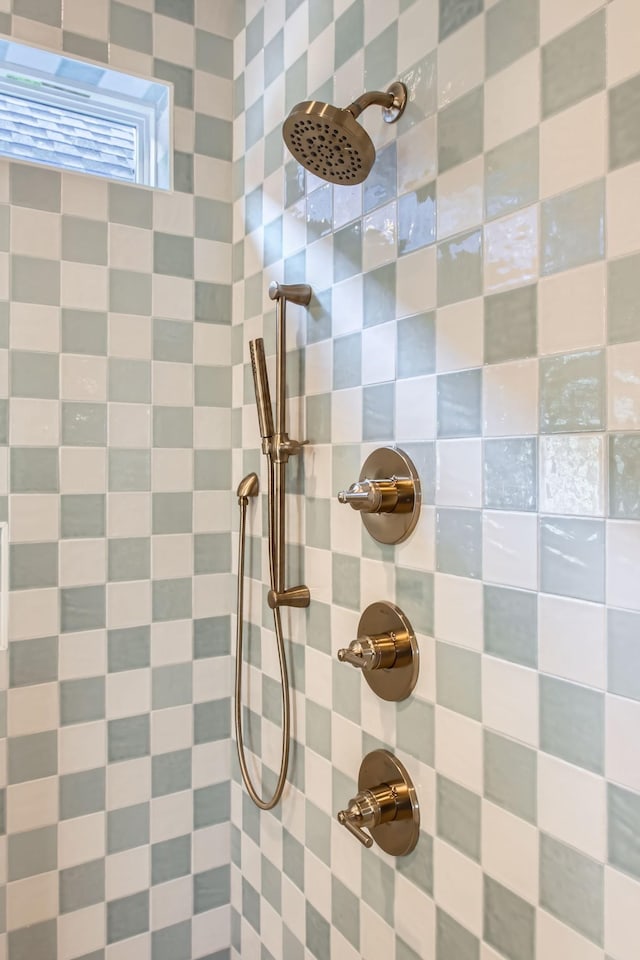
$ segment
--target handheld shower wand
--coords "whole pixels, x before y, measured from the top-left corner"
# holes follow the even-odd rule
[[[285,305],[287,301],[307,306],[311,297],[311,288],[305,284],[283,285],[273,282],[269,288],[269,297],[276,302],[276,407],[275,430],[263,338],[257,338],[249,343],[262,450],[268,461],[268,523],[270,586],[268,602],[273,612],[281,679],[282,707],[282,742],[281,765],[277,783],[271,798],[266,800],[259,796],[252,783],[246,763],[242,726],[241,681],[242,662],[245,519],[249,497],[257,493],[257,477],[250,475],[239,484],[238,493],[241,514],[238,565],[238,596],[236,636],[235,711],[236,744],[242,776],[250,797],[260,809],[270,810],[279,802],[286,782],[290,744],[290,707],[289,686],[280,610],[282,606],[307,607],[311,601],[307,585],[285,588],[285,471],[289,457],[300,452],[303,444],[289,438],[286,429],[286,370]]]

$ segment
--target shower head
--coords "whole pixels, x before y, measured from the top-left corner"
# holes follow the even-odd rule
[[[305,101],[294,106],[283,125],[283,138],[288,149],[299,163],[312,173],[331,183],[353,185],[363,182],[369,174],[375,160],[375,148],[367,132],[356,119],[364,109],[375,104],[382,106],[385,123],[393,123],[403,114],[407,100],[407,88],[402,82],[395,82],[384,92],[377,91],[365,93],[346,108],[340,108],[318,101]]]
[[[252,472],[242,479],[237,488],[237,496],[239,501],[241,501],[257,495],[259,491],[259,480],[256,473]]]

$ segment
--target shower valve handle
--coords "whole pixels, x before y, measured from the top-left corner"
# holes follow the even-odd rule
[[[353,509],[363,513],[377,514],[384,513],[401,513],[413,511],[414,501],[414,482],[408,478],[391,477],[387,479],[362,479],[352,484],[349,488],[338,493],[338,499],[340,503],[349,504]]]
[[[412,661],[412,646],[409,634],[403,630],[398,633],[391,632],[374,635],[364,635],[351,642],[348,648],[339,649],[337,655],[339,661],[348,663],[365,671],[383,669],[404,666]]]
[[[393,780],[363,789],[349,801],[347,808],[338,812],[337,817],[339,823],[347,828],[365,847],[370,848],[374,839],[365,830],[371,830],[375,834],[375,830],[382,825],[413,818],[413,806],[411,800],[409,787],[404,780]]]

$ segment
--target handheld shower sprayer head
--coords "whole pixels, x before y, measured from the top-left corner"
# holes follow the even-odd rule
[[[344,109],[318,101],[305,101],[294,106],[283,124],[283,138],[287,147],[294,157],[306,169],[330,183],[353,185],[363,182],[368,175],[375,161],[375,148],[368,134],[356,119],[364,109],[375,104],[382,106],[384,120],[388,123],[396,122],[404,111],[407,101],[407,87],[401,82],[395,82],[384,92],[377,91],[365,93]]]
[[[260,433],[263,443],[273,438],[274,430],[272,407],[264,348],[264,342],[262,338],[258,338],[249,342],[252,369]]]
[[[251,472],[241,480],[237,488],[237,493],[238,501],[241,502],[257,495],[259,491],[259,480],[257,475],[255,472]]]

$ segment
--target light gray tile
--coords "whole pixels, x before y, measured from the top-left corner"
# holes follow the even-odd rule
[[[192,237],[188,237],[158,232],[154,232],[153,236],[154,246],[154,272],[162,274],[186,278],[193,278],[194,270],[194,245]]]
[[[484,94],[483,87],[479,86],[459,98],[438,112],[438,166],[440,174],[482,153],[484,138]]]
[[[151,403],[151,364],[147,361],[118,358],[109,358],[108,369],[108,397],[109,401]]]
[[[63,588],[60,592],[60,616],[61,632],[73,632],[104,628],[106,620],[106,601],[104,584],[95,586]]]
[[[150,806],[148,802],[108,811],[107,816],[107,850],[109,855],[150,843]]]
[[[230,734],[230,703],[228,698],[215,700],[194,704],[194,743],[197,744],[226,739]]]
[[[483,252],[481,231],[475,231],[438,244],[437,252],[437,271],[438,305],[443,306],[482,295],[483,279]]]
[[[544,675],[540,675],[540,748],[544,751],[576,765],[600,774],[604,773],[604,694],[596,690]]]
[[[104,356],[107,352],[107,318],[106,313],[87,310],[78,310],[63,308],[62,313],[61,335],[62,339],[62,351],[66,353]]]
[[[62,220],[62,259],[72,261],[107,266],[108,250],[108,225],[101,221],[63,215]]]
[[[194,619],[193,634],[193,653],[194,659],[200,659],[205,657],[224,656],[228,655],[230,651],[230,619],[228,615],[223,615],[217,617]]]
[[[427,375],[435,372],[435,313],[425,313],[409,317],[401,318],[397,323],[397,372],[398,378],[404,378]]]
[[[182,836],[152,844],[151,849],[151,865],[152,885],[166,882],[181,876],[187,876],[191,871],[191,834]]]
[[[527,666],[536,667],[538,659],[537,628],[537,595],[532,592],[501,587],[484,584],[484,648],[486,653]]]
[[[108,183],[109,220],[118,223],[151,230],[153,222],[153,191],[143,190],[138,187],[115,183]]]
[[[435,744],[435,712],[432,704],[413,699],[405,701],[398,705],[398,711],[396,725],[396,738],[398,748],[409,753],[425,764],[434,766]]]
[[[605,88],[605,16],[604,11],[600,11],[549,42],[542,48],[542,106],[543,118],[567,108],[588,96]]]
[[[484,793],[485,797],[519,817],[535,824],[537,816],[537,755],[535,751],[522,744],[485,729],[484,734]]]
[[[107,403],[95,403],[63,402],[61,409],[62,433],[62,444],[73,446],[105,446],[107,442]]]
[[[609,440],[609,495],[610,501],[609,508],[611,517],[625,519],[640,519],[640,437],[636,434],[611,434]]]
[[[153,447],[189,448],[193,446],[193,409],[186,407],[160,407],[156,406],[153,410]]]
[[[607,618],[608,636],[607,650],[608,654],[608,692],[640,701],[640,614],[632,611],[609,609]]]
[[[542,906],[564,923],[572,927],[602,947],[604,935],[604,866],[576,850],[545,834],[540,834],[540,902]]]
[[[109,311],[116,313],[148,316],[151,312],[152,301],[151,294],[151,275],[133,271],[110,268],[109,273]]]
[[[152,498],[152,528],[153,534],[191,533],[193,525],[193,498],[191,493],[153,493]]]
[[[635,878],[640,880],[640,795],[609,782],[607,786],[608,810],[608,847],[609,863]]]
[[[15,640],[9,645],[9,686],[13,687],[52,682],[58,679],[58,639],[54,636],[19,641]]]
[[[59,213],[61,208],[61,175],[59,171],[54,171],[19,163],[10,163],[10,202],[15,205],[35,208],[50,212]]]
[[[393,441],[394,434],[395,412],[395,385],[391,383],[384,383],[364,387],[362,394],[362,426],[363,441],[367,442],[375,440],[386,441]]]
[[[226,822],[230,819],[230,782],[225,782],[195,789],[193,795],[194,830]]]
[[[33,589],[58,586],[58,543],[36,543],[10,544],[9,569],[9,590]]]
[[[106,767],[101,767],[96,769],[62,775],[59,780],[59,811],[61,820],[76,818],[104,810],[106,797]]]
[[[192,698],[192,663],[173,664],[152,668],[152,706],[153,710],[190,703]]]
[[[57,399],[59,395],[59,358],[57,354],[12,350],[10,354],[11,368],[11,396],[50,399]]]
[[[640,255],[633,255],[608,262],[608,339],[610,343],[618,343],[640,339]]]
[[[232,125],[230,121],[210,116],[200,113],[195,113],[195,152],[206,156],[225,161],[232,161]]]
[[[57,731],[48,732],[9,738],[8,743],[8,779],[11,784],[41,779],[57,774],[58,762]]]
[[[59,488],[58,459],[58,450],[51,448],[28,448],[12,447],[10,453],[10,484],[12,493],[49,493],[58,492]]]
[[[342,66],[364,45],[364,0],[355,0],[347,9],[336,18],[335,25],[335,34],[336,38],[335,51],[334,70],[338,70]]]
[[[479,960],[480,943],[477,937],[467,930],[445,912],[438,907],[436,915],[436,960]]]
[[[165,580],[153,580],[152,585],[152,609],[154,622],[191,618],[192,613],[192,583],[190,578],[180,578]]]
[[[485,297],[484,336],[484,355],[485,363],[499,363],[534,356],[537,351],[537,285],[533,284]]]
[[[203,70],[231,80],[233,76],[233,41],[225,37],[214,34],[201,29],[196,29],[196,66],[198,70]]]
[[[443,706],[476,720],[481,720],[481,657],[477,652],[438,641],[436,645],[436,680],[437,702]]]
[[[408,617],[414,629],[431,635],[433,634],[434,607],[434,587],[432,574],[417,571],[396,566],[395,573],[395,580],[396,600],[398,604]]]
[[[362,272],[362,226],[359,220],[336,231],[333,236],[334,282],[336,283]]]
[[[108,540],[108,581],[123,581],[148,579],[150,575],[150,538],[120,538]]]
[[[363,207],[365,212],[369,212],[375,208],[389,202],[395,198],[397,190],[397,165],[396,144],[393,142],[377,153],[375,162],[371,171],[363,185]]]
[[[110,35],[111,43],[146,54],[151,54],[153,45],[152,40],[152,15],[146,12],[112,0],[111,6]]]
[[[398,203],[398,254],[402,256],[434,243],[436,239],[436,192],[435,181],[399,198]]]
[[[591,431],[605,429],[605,362],[603,350],[564,354],[542,358],[540,362],[540,411],[541,433]]]
[[[191,749],[184,749],[154,756],[152,760],[152,797],[162,796],[190,789],[192,780]]]
[[[537,440],[532,438],[510,438],[484,441],[484,506],[491,509],[502,509],[514,511],[531,511],[537,508]]]
[[[475,369],[437,376],[438,436],[442,438],[454,438],[481,435],[482,407],[482,370]]]
[[[8,946],[12,960],[33,960],[37,957],[41,960],[57,960],[57,921],[52,919],[8,932]]]
[[[150,718],[148,714],[141,715],[108,721],[108,762],[116,762],[150,755]]]
[[[484,879],[484,940],[511,960],[535,960],[535,908],[520,897],[485,874]]]
[[[192,956],[192,932],[190,919],[152,932],[151,942],[153,960],[189,960]]]
[[[194,95],[193,91],[194,83],[194,71],[188,67],[182,66],[155,58],[153,64],[154,77],[173,84],[174,90],[174,106],[190,110],[193,110]]]
[[[109,491],[116,492],[146,491],[150,490],[151,480],[151,459],[149,450],[123,449],[110,448],[108,452],[108,477]]]
[[[360,904],[359,898],[340,881],[336,876],[332,875],[331,891],[332,895],[332,911],[331,916],[332,924],[345,938],[355,950],[360,951],[360,929],[361,925]]]
[[[396,300],[397,272],[395,263],[389,263],[365,274],[363,285],[363,324],[365,328],[393,321],[396,315]]]
[[[194,387],[195,391],[195,406],[208,406],[227,407],[231,406],[231,367],[196,365],[194,369],[195,377]]]
[[[611,169],[616,169],[640,159],[640,137],[638,130],[640,123],[640,76],[635,76],[614,88],[609,90],[609,163]]]
[[[541,274],[548,275],[563,271],[602,259],[604,255],[605,193],[603,180],[598,180],[544,201],[541,208]]]
[[[87,678],[63,680],[60,684],[60,720],[61,726],[78,723],[85,723],[105,718],[105,681],[104,677]]]
[[[59,874],[59,900],[60,910],[62,914],[78,910],[104,901],[105,895],[105,860],[102,858],[61,870]]]
[[[57,833],[57,825],[52,825],[38,829],[9,835],[8,842],[8,880],[14,881],[55,870],[58,864]]]
[[[436,512],[436,568],[438,572],[478,579],[482,577],[482,520],[481,511],[455,508],[439,508]]]
[[[332,553],[332,597],[333,603],[353,609],[359,609],[360,597],[360,563],[358,558],[340,554]]]
[[[602,603],[605,598],[605,526],[603,521],[583,518],[542,517],[540,521],[540,582],[542,591]]]
[[[439,38],[441,42],[473,18],[481,13],[483,9],[483,0],[439,0]]]
[[[146,890],[132,895],[107,902],[107,943],[109,944],[130,938],[149,930],[149,891]]]
[[[481,840],[481,798],[476,794],[441,775],[437,775],[437,835],[476,861],[480,862]]]

